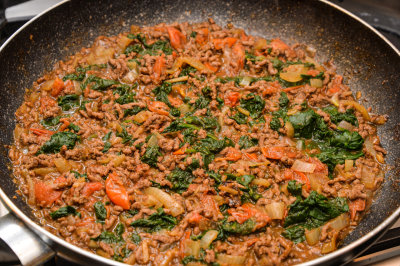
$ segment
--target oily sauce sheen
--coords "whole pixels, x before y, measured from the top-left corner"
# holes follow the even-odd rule
[[[161,24],[150,27],[132,26],[130,31],[111,37],[99,36],[92,46],[55,65],[54,70],[37,80],[16,113],[15,141],[9,152],[20,193],[26,200],[43,227],[68,242],[104,257],[130,264],[150,265],[290,265],[314,259],[335,250],[343,237],[357,225],[384,177],[381,167],[386,152],[380,145],[374,124],[384,124],[386,117],[369,114],[363,106],[357,103],[332,62],[321,64],[313,60],[316,50],[303,44],[289,45],[279,39],[266,39],[249,35],[231,25],[222,28],[211,20],[201,23]]]

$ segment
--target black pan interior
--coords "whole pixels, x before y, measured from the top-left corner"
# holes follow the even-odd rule
[[[400,205],[400,195],[397,184],[399,179],[397,158],[400,154],[399,132],[400,76],[400,57],[390,46],[361,23],[322,2],[314,1],[274,0],[266,1],[238,0],[234,1],[198,0],[155,0],[137,1],[133,0],[103,1],[92,0],[80,1],[72,0],[44,15],[26,27],[10,41],[0,54],[0,141],[1,145],[0,168],[1,172],[0,185],[11,199],[15,194],[16,187],[10,178],[9,163],[5,146],[12,143],[13,130],[15,125],[14,112],[22,102],[25,89],[31,87],[32,83],[46,71],[51,70],[54,63],[71,55],[82,47],[90,45],[97,35],[112,35],[125,30],[129,30],[129,24],[148,25],[164,22],[168,23],[178,21],[201,22],[211,17],[222,26],[231,23],[246,30],[250,34],[260,35],[270,39],[278,37],[292,44],[296,42],[305,43],[317,48],[318,59],[322,61],[333,59],[353,92],[362,91],[362,102],[374,112],[389,115],[389,121],[378,130],[384,147],[388,150],[387,162],[391,167],[386,175],[386,180],[376,198],[370,212],[357,228],[345,239],[344,244],[350,243],[373,229]],[[13,201],[25,214],[34,219],[29,209],[18,196]]]

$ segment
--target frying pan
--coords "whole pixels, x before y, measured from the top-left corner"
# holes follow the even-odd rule
[[[400,117],[399,113],[400,97],[400,52],[375,30],[353,15],[327,1],[262,0],[258,1],[244,0],[227,1],[205,0],[153,0],[137,1],[133,0],[103,1],[88,0],[84,1],[73,0],[62,2],[33,19],[11,37],[0,49],[0,140],[1,144],[0,169],[0,197],[11,212],[0,219],[0,236],[15,252],[23,264],[32,265],[43,262],[57,252],[59,256],[65,256],[70,260],[84,264],[104,264],[123,265],[78,248],[51,234],[39,226],[29,207],[15,192],[17,187],[10,176],[9,162],[6,145],[13,143],[13,130],[15,126],[14,113],[22,102],[25,89],[31,87],[32,82],[51,69],[56,62],[91,44],[96,36],[103,35],[110,36],[129,29],[129,25],[151,25],[163,22],[170,23],[177,21],[201,22],[212,16],[219,25],[225,25],[229,22],[238,27],[243,28],[250,34],[263,36],[269,39],[278,37],[291,44],[297,42],[309,44],[317,49],[317,59],[322,62],[332,59],[352,90],[362,92],[362,103],[378,114],[389,114],[389,121],[378,130],[382,145],[388,152],[386,159],[389,166],[386,173],[385,181],[377,194],[368,214],[360,224],[343,242],[340,249],[321,258],[305,263],[306,265],[346,263],[374,242],[390,227],[400,214],[400,196],[398,184],[400,180],[398,160],[400,156]]]

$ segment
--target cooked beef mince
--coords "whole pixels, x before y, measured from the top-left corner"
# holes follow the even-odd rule
[[[54,70],[37,80],[16,113],[15,141],[9,152],[20,193],[26,200],[43,227],[68,242],[104,257],[130,264],[162,265],[290,265],[310,260],[334,251],[348,232],[357,225],[370,204],[373,193],[383,181],[384,150],[380,145],[375,125],[385,123],[385,116],[372,115],[356,101],[331,61],[321,65],[314,58],[315,50],[305,45],[289,45],[279,39],[267,39],[248,35],[242,30],[229,25],[224,29],[211,20],[196,24],[178,23],[148,27],[132,26],[130,31],[111,37],[99,36],[92,46],[55,65]]]

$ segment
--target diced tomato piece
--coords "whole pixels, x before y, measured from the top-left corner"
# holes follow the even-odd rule
[[[195,38],[196,43],[201,44],[199,45],[204,45],[206,42],[207,44],[209,32],[208,28],[204,28],[196,30],[197,34]]]
[[[100,182],[88,182],[90,183],[86,183],[81,192],[85,197],[89,197],[96,191],[98,191],[102,189],[103,188],[103,184]]]
[[[50,107],[52,107],[56,105],[57,103],[55,100],[48,96],[45,96],[40,99],[40,112],[43,113]]]
[[[179,97],[175,97],[171,95],[166,96],[168,97],[168,99],[172,106],[177,107],[183,104],[183,102]]]
[[[217,217],[222,216],[222,215],[218,206],[213,197],[209,195],[204,195],[201,200],[201,203],[204,209],[212,213],[214,217]]]
[[[349,208],[351,220],[354,220],[358,211],[362,211],[365,210],[366,204],[366,203],[365,199],[356,199],[358,200],[351,201],[349,204]]]
[[[284,51],[290,49],[290,47],[285,43],[281,40],[279,39],[272,39],[270,43],[272,47],[272,49],[277,50]]]
[[[208,62],[205,62],[204,64],[207,68],[213,72],[217,72],[218,70],[218,68],[213,66]]]
[[[261,150],[263,154],[266,158],[273,159],[280,159],[283,157],[295,158],[297,154],[294,150],[293,148],[289,147],[274,146],[272,147],[267,147],[261,148]]]
[[[215,159],[215,161],[226,161],[224,160],[231,161],[237,161],[242,158],[242,153],[238,150],[232,147],[228,147],[227,149],[227,153],[225,157],[223,157]]]
[[[81,221],[76,223],[75,225],[78,227],[82,227],[90,225],[95,223],[95,221],[94,217],[89,217],[91,216],[87,217],[81,220]]]
[[[193,223],[198,224],[204,217],[197,212],[194,212],[188,220],[189,223]]]
[[[299,182],[305,185],[304,186],[304,187],[308,193],[311,189],[311,186],[310,181],[306,174],[303,173],[298,171],[295,171],[294,179]]]
[[[157,57],[155,63],[153,67],[154,72],[153,75],[154,79],[158,81],[161,77],[165,70],[165,66],[166,62],[164,54]]]
[[[247,159],[253,161],[258,161],[258,157],[256,153],[246,153],[244,154]]]
[[[178,49],[183,48],[184,45],[186,41],[186,37],[182,34],[182,32],[177,29],[173,27],[167,27],[167,30],[168,32],[171,45],[174,49]]]
[[[186,148],[181,148],[173,152],[173,155],[181,155],[185,154],[185,152]]]
[[[231,37],[226,37],[228,38],[220,39],[214,39],[212,40],[215,49],[220,50],[226,47],[227,47],[231,48],[237,41],[239,39]]]
[[[29,130],[33,132],[31,133],[33,133],[40,136],[45,135],[53,135],[55,132],[43,129],[30,128]]]
[[[234,92],[230,91],[232,92],[228,92],[225,98],[225,104],[232,107],[236,106],[239,102],[241,96],[239,92]]]
[[[58,191],[54,189],[51,185],[46,183],[42,181],[37,181],[34,186],[36,202],[38,204],[42,204],[46,207],[48,207],[52,205],[56,200],[60,199],[61,195],[62,195],[62,191]]]
[[[308,70],[306,74],[312,76],[313,77],[317,76],[320,72],[321,71],[315,70]]]
[[[186,246],[185,248],[186,240],[190,239],[191,231],[189,230],[187,230],[184,234],[179,244],[179,255],[182,260],[185,256],[185,252]]]
[[[106,190],[107,195],[114,204],[120,206],[124,209],[126,210],[130,209],[130,205],[129,196],[123,184],[118,175],[114,172],[107,177],[105,184]]]
[[[168,116],[169,114],[168,109],[169,111],[169,107],[163,102],[159,101],[149,101],[148,103],[147,101],[147,106],[150,111],[157,113],[161,115],[163,115]]]
[[[61,92],[64,88],[64,86],[65,86],[63,81],[58,76],[54,81],[53,85],[52,86],[51,94],[53,97],[57,97]]]
[[[245,51],[244,46],[240,43],[238,42],[234,44],[232,48],[232,52],[234,57],[234,59],[237,64],[238,69],[236,70],[240,70],[243,69],[245,60]]]

